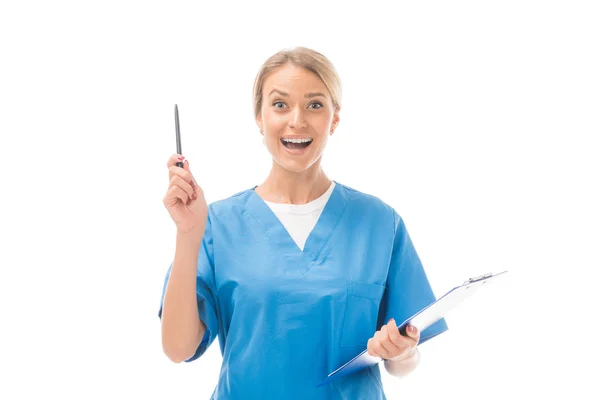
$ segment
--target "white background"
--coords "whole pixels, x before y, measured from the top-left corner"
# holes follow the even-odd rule
[[[213,2],[141,1],[65,2],[6,1],[0,7],[0,86],[1,260],[0,399],[60,398],[65,399],[208,399],[216,383],[221,360],[217,341],[194,363],[172,364],[161,351],[158,311],[164,276],[174,254],[175,228],[161,202],[168,185],[167,159],[175,152],[173,105],[179,103],[183,150],[210,203],[263,182],[272,163],[253,119],[251,90],[255,75],[264,60],[282,48],[305,45],[325,54],[335,64],[343,83],[341,122],[325,153],[323,165],[330,178],[380,198],[397,209],[404,219],[438,297],[473,274],[510,270],[508,278],[478,293],[447,318],[451,330],[422,346],[422,364],[411,376],[399,381],[382,372],[388,398],[540,398],[551,395],[597,399],[597,307],[599,232],[600,35],[598,7],[591,1],[454,1],[345,3],[341,2]]]

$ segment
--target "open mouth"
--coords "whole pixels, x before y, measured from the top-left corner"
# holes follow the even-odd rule
[[[313,141],[314,140],[310,138],[294,139],[286,138],[282,138],[280,142],[284,145],[283,146],[291,150],[302,150],[308,147]]]

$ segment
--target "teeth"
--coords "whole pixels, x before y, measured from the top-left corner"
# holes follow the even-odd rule
[[[291,143],[305,143],[310,142],[313,140],[309,138],[298,139],[284,138],[281,140]]]

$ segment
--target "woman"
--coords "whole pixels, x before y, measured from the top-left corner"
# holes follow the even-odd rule
[[[196,360],[218,336],[223,360],[219,380],[212,397],[217,399],[385,399],[377,365],[317,388],[327,375],[367,348],[370,354],[384,358],[386,370],[396,376],[405,375],[414,369],[419,360],[417,345],[446,330],[445,320],[441,320],[423,332],[409,329],[407,336],[400,335],[396,325],[436,299],[401,218],[393,208],[376,198],[329,179],[321,167],[321,159],[328,140],[340,123],[340,82],[333,65],[322,55],[305,47],[276,53],[263,64],[254,84],[254,109],[256,121],[273,160],[271,172],[262,184],[207,206],[202,190],[193,178],[187,160],[182,168],[174,165],[184,157],[173,155],[169,160],[170,182],[164,203],[177,227],[176,258],[167,273],[159,315],[162,319],[162,342],[165,353],[175,362]]]

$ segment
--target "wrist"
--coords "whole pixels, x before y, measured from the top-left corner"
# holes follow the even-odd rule
[[[185,246],[194,245],[199,246],[202,241],[204,233],[204,226],[185,231],[181,230],[177,230],[176,235],[176,239],[177,243]]]

